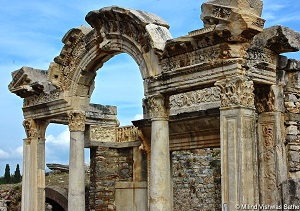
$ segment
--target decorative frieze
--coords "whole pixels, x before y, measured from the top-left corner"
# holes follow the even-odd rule
[[[91,125],[90,128],[90,139],[93,141],[110,142],[116,142],[116,127],[112,126],[112,127],[96,125]]]
[[[218,107],[220,103],[221,99],[220,96],[220,88],[218,87],[212,87],[203,89],[200,90],[192,91],[175,95],[170,96],[169,101],[170,99],[170,113],[172,114],[186,111],[185,112],[189,111],[198,110],[199,108],[206,109],[210,108],[210,105]]]
[[[247,59],[247,63],[255,65],[255,64],[264,63],[275,65],[276,65],[276,60],[277,62],[276,56],[273,52],[267,49],[259,50],[261,49],[250,49],[252,48],[248,49],[246,57]]]
[[[182,55],[175,56],[171,58],[167,58],[162,60],[161,62],[162,70],[165,72],[173,71],[181,67],[185,67],[197,64],[206,63],[208,63],[220,59],[223,51],[221,47],[218,45],[216,46],[198,50],[191,53],[187,53]]]
[[[123,142],[134,141],[139,140],[138,135],[138,128],[133,126],[123,126],[125,127],[120,127],[116,128],[116,141],[119,142]]]
[[[213,17],[222,19],[227,20],[230,16],[232,12],[232,9],[230,8],[218,6],[213,6],[212,13],[212,15]]]
[[[71,131],[85,131],[85,128],[86,116],[84,111],[72,111],[68,113],[69,129]]]
[[[90,125],[90,137],[91,141],[110,142],[126,142],[135,141],[139,140],[138,135],[138,128],[131,126],[116,127],[112,126]]]
[[[29,107],[46,103],[51,102],[52,102],[59,99],[61,91],[57,90],[49,93],[44,93],[44,92],[39,94],[28,97],[24,99],[23,107]]]
[[[246,80],[246,79],[241,76],[237,76],[235,77],[227,78],[222,80],[215,83],[216,86],[220,87],[221,91],[221,108],[234,107],[238,106],[241,107],[254,108],[254,96],[253,92],[254,90],[253,81]]]
[[[206,38],[208,39],[203,39],[195,40],[195,45],[194,48],[196,49],[191,52],[186,52],[180,53],[176,48],[177,45],[175,41],[174,47],[171,42],[167,47],[169,49],[168,54],[173,56],[171,57],[165,58],[160,61],[160,64],[162,67],[163,72],[173,72],[179,69],[190,67],[197,70],[196,65],[210,65],[204,69],[219,67],[222,67],[229,64],[230,60],[225,59],[245,58],[247,55],[247,50],[249,46],[248,44],[215,44],[215,40],[210,38]],[[171,50],[173,46],[175,49]]]

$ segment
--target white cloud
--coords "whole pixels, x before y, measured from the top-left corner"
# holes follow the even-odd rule
[[[0,150],[0,158],[4,160],[5,159],[9,158],[9,154],[1,149]]]
[[[22,159],[23,153],[23,147],[21,146],[15,149],[10,149],[9,151],[5,151],[1,149],[0,150],[0,160],[8,160],[6,161],[15,160]]]
[[[68,129],[65,129],[64,131],[57,135],[56,136],[51,134],[46,137],[46,145],[58,146],[65,147],[69,147],[70,139],[70,133]]]
[[[137,114],[134,116],[134,120],[138,120],[143,119],[143,114]]]
[[[11,151],[12,154],[17,157],[22,157],[23,155],[23,147],[21,146]]]

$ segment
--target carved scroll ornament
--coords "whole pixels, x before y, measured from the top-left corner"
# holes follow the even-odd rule
[[[84,111],[72,111],[68,113],[69,126],[69,130],[72,131],[85,131],[85,124],[86,116]]]
[[[219,81],[216,82],[215,85],[221,88],[221,106],[222,108],[239,106],[244,107],[250,108],[254,108],[254,96],[253,92],[254,90],[253,81],[246,80],[246,79],[241,76],[236,76],[238,77],[227,78],[223,80]]]

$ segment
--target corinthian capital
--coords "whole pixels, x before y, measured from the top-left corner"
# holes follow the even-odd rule
[[[28,139],[37,138],[45,138],[45,132],[47,127],[49,123],[48,122],[36,120],[29,118],[30,119],[26,119],[23,121],[23,125]]]
[[[216,82],[215,85],[221,88],[221,108],[236,107],[241,107],[254,108],[254,96],[253,92],[254,90],[253,81],[247,80],[244,77],[240,76],[236,76],[228,78]]]
[[[86,116],[84,111],[72,111],[68,113],[69,129],[71,131],[85,131],[85,126]]]
[[[154,96],[148,97],[145,99],[144,100],[144,105],[148,114],[151,119],[160,118],[167,119],[169,116],[169,110],[168,99],[162,95],[156,95]]]

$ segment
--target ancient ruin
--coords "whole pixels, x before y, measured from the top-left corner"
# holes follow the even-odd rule
[[[182,37],[172,38],[168,30],[169,25],[158,16],[141,11],[113,6],[87,13],[86,20],[91,27],[83,26],[69,30],[62,40],[65,45],[46,71],[25,67],[12,72],[13,79],[9,86],[10,91],[24,99],[23,111],[25,119],[23,123],[27,136],[24,140],[24,164],[22,194],[22,211],[45,210],[45,132],[49,123],[69,125],[71,139],[70,144],[68,210],[85,210],[84,163],[84,148],[90,148],[91,169],[90,176],[90,210],[162,210],[235,210],[244,205],[250,210],[255,210],[254,205],[282,206],[287,205],[299,205],[300,185],[300,63],[279,54],[300,50],[300,34],[284,26],[276,26],[264,29],[264,21],[261,17],[263,0],[210,0],[203,4],[201,17],[205,28],[195,30]],[[127,53],[135,60],[139,67],[144,82],[143,119],[134,122],[131,126],[119,127],[116,115],[117,107],[90,104],[97,70],[108,60],[119,53]]]

